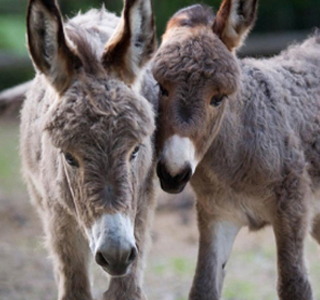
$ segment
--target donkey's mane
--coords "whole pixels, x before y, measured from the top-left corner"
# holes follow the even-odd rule
[[[178,20],[180,26],[191,27],[195,27],[201,25],[210,25],[213,23],[214,15],[212,8],[208,6],[204,5],[197,4],[180,10],[173,16],[171,20]],[[188,18],[178,18],[181,16],[185,16]]]
[[[89,72],[99,68],[101,57],[107,42],[110,38],[119,22],[119,18],[113,13],[107,11],[103,5],[101,9],[92,9],[84,14],[80,13],[71,19],[68,19],[65,25],[66,33],[76,49],[77,53],[81,59],[84,67]]]
[[[311,52],[312,53],[313,53],[318,63],[317,57],[318,59],[319,52],[318,48],[320,43],[320,29],[316,28],[312,34],[302,43],[294,43],[280,53],[279,57],[283,58],[284,59],[295,59],[299,60],[303,59],[310,60],[310,54],[312,58]]]

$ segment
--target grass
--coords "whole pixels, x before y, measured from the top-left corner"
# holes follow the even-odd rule
[[[255,286],[253,283],[246,280],[236,280],[238,281],[230,282],[228,288],[225,289],[224,294],[225,299],[232,300],[255,300],[255,294],[256,296],[255,290]]]
[[[188,276],[193,273],[195,269],[195,265],[194,264],[190,262],[190,260],[183,258],[173,258],[171,261],[171,265],[174,272],[177,276],[181,276],[186,275]]]

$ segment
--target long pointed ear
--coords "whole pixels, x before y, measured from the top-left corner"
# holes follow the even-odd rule
[[[213,25],[213,30],[221,39],[231,52],[232,50],[241,46],[246,37],[253,26],[256,19],[257,4],[258,0],[224,0],[218,12]]]
[[[75,69],[81,65],[81,61],[72,51],[67,42],[59,8],[54,0],[29,0],[27,20],[27,30],[29,51],[35,66],[40,72],[44,73],[49,81],[58,92],[62,93],[68,86],[73,75]]]
[[[128,84],[133,83],[141,69],[151,58],[156,48],[156,37],[154,20],[152,8],[151,0],[125,0],[120,24],[118,26],[114,34],[110,39],[107,44],[102,58],[102,62],[104,66],[109,72],[113,72]]]

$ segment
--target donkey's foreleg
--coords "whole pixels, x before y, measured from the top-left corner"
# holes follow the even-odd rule
[[[136,217],[135,224],[135,235],[138,251],[138,257],[132,266],[131,270],[129,274],[123,277],[114,277],[111,279],[108,291],[104,293],[103,300],[147,300],[142,288],[143,280],[143,272],[144,270],[146,253],[148,249],[148,245],[150,228],[154,209],[152,204],[148,207],[141,207]]]
[[[216,300],[220,299],[225,272],[225,266],[229,258],[232,248],[234,240],[241,227],[240,225],[223,219],[216,219],[205,211],[201,204],[197,203],[198,224],[200,235],[198,258],[196,272],[189,298],[191,300]]]
[[[312,291],[308,280],[308,276],[304,260],[304,241],[309,229],[308,203],[305,198],[305,190],[301,179],[292,177],[285,180],[278,191],[276,191],[278,197],[275,211],[273,214],[273,227],[275,235],[277,247],[278,267],[278,293],[281,300],[313,300]]]
[[[51,253],[53,260],[56,278],[59,288],[58,300],[92,300],[88,275],[88,269],[89,249],[88,244],[80,230],[77,223],[59,204],[56,204],[44,211],[43,219],[45,227],[48,247]]]

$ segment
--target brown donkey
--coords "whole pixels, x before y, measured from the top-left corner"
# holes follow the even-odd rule
[[[112,276],[108,290],[104,295],[105,300],[138,300],[145,299],[142,289],[142,272],[146,247],[147,229],[154,203],[154,149],[152,136],[154,129],[154,108],[157,98],[154,87],[155,83],[149,70],[145,76],[143,71],[156,46],[151,0],[126,0],[121,20],[105,10],[92,10],[83,15],[78,15],[64,24],[55,0],[30,0],[27,21],[29,50],[37,73],[22,110],[21,137],[21,151],[24,173],[32,200],[37,207],[45,229],[48,247],[52,255],[59,292],[58,300],[92,300],[88,272],[88,262],[90,249],[98,265]]]
[[[278,262],[278,292],[280,300],[309,300],[313,298],[304,261],[304,240],[309,230],[320,244],[320,38],[320,34],[316,34],[302,44],[291,47],[278,56],[268,59],[238,59],[235,53],[255,21],[257,0],[225,0],[215,17],[209,8],[197,5],[181,10],[169,21],[161,46],[154,59],[153,73],[161,88],[158,143],[160,151],[157,171],[163,189],[173,193],[180,192],[189,180],[197,196],[197,205],[200,242],[197,267],[190,296],[191,300],[220,300],[226,264],[235,238],[240,228],[247,225],[251,230],[257,230],[268,224],[272,224],[277,244]]]

